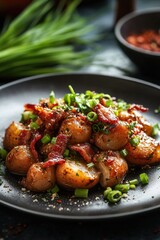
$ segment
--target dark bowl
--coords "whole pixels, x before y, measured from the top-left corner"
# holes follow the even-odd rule
[[[142,49],[134,46],[127,42],[126,39],[129,35],[133,34],[137,34],[141,33],[146,30],[160,30],[160,7],[159,9],[155,9],[136,12],[131,13],[120,19],[117,23],[115,27],[115,36],[119,44],[119,45],[124,52],[130,59],[140,70],[144,72],[148,72],[153,74],[160,75],[160,53]]]

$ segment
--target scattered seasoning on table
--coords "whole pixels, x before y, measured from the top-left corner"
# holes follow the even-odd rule
[[[150,30],[146,30],[141,33],[137,34],[132,34],[130,35],[126,38],[127,42],[137,47],[154,52],[160,52],[160,31]]]

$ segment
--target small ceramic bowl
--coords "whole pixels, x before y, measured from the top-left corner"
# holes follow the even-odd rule
[[[151,30],[160,31],[160,7],[159,9],[145,10],[146,11],[136,12],[136,11],[125,16],[119,20],[115,27],[115,35],[120,47],[124,52],[130,59],[140,70],[151,73],[160,75],[160,52],[155,52],[141,48],[135,46],[131,44],[125,39],[132,34],[139,34],[147,30]]]

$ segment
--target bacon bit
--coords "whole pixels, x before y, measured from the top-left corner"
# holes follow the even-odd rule
[[[30,149],[33,156],[37,162],[39,162],[39,158],[38,153],[35,147],[36,143],[42,138],[42,135],[38,133],[36,133],[33,139],[30,144]]]
[[[36,104],[25,104],[24,106],[24,110],[29,111],[35,111],[35,108]]]
[[[52,110],[48,108],[45,108],[39,105],[31,104],[24,104],[25,110],[29,110],[32,111],[41,118],[45,126],[46,130],[53,130],[53,127],[56,128],[59,123],[63,120],[65,114],[64,110],[60,109],[56,109]]]
[[[61,133],[61,134],[58,135],[56,141],[57,142],[53,145],[52,150],[53,151],[60,155],[62,155],[64,152],[66,148],[66,146],[68,142],[69,139],[67,135]]]
[[[53,166],[57,164],[61,164],[65,162],[65,159],[63,158],[63,154],[66,148],[66,147],[68,140],[68,136],[67,136],[64,134],[59,134],[57,137],[56,142],[53,146],[50,153],[48,155],[48,159],[44,164],[43,162],[43,167],[45,168],[51,166]]]
[[[148,110],[149,109],[143,106],[144,105],[133,104],[129,107],[128,111],[137,110],[143,112],[147,112]]]
[[[82,144],[78,144],[72,145],[71,144],[70,149],[73,150],[77,151],[83,158],[87,163],[90,163],[91,162],[93,157],[95,153],[90,144],[88,143],[80,143]]]
[[[54,166],[58,164],[61,164],[65,162],[65,158],[64,160],[62,156],[62,158],[59,156],[53,156],[52,159],[50,159],[43,163],[42,167],[45,168],[52,166]]]
[[[112,124],[114,124],[118,122],[118,118],[115,115],[111,109],[112,108],[107,108],[100,104],[97,104],[94,108],[94,109],[98,116],[98,119],[102,122]]]
[[[26,138],[29,140],[31,133],[32,132],[28,129],[22,129],[20,134],[21,144],[23,145],[24,144],[25,146],[26,142]]]

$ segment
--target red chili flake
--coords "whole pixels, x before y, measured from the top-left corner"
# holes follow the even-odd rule
[[[141,48],[149,51],[156,52],[160,52],[160,35],[159,31],[151,30],[146,30],[141,33],[137,34],[132,34],[130,35],[126,38],[127,42],[139,48]]]
[[[62,204],[62,200],[60,199],[59,198],[56,202],[60,204],[61,202]]]

